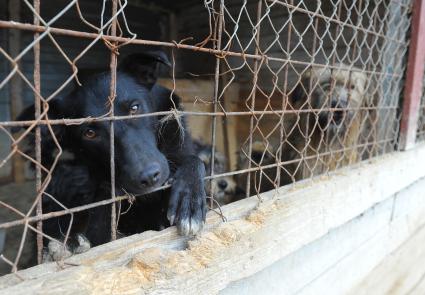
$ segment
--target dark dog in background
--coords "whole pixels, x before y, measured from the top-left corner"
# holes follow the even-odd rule
[[[204,183],[205,169],[203,163],[195,154],[193,145],[182,118],[155,116],[141,117],[114,121],[116,188],[117,194],[145,195],[133,203],[126,214],[119,216],[118,231],[124,235],[129,235],[147,230],[158,230],[166,226],[176,224],[180,233],[186,235],[196,234],[202,228],[206,213],[206,207]],[[43,214],[64,209],[48,195],[51,195],[65,207],[70,208],[104,200],[110,198],[110,121],[98,121],[69,126],[59,125],[52,126],[55,135],[64,151],[71,155],[70,159],[59,161],[53,173],[51,181],[43,198]],[[115,116],[133,116],[156,112],[169,111],[175,107],[179,108],[179,97],[171,95],[171,91],[156,84],[158,64],[169,64],[167,57],[161,52],[146,52],[129,56],[120,64],[117,74],[117,93],[114,103]],[[99,117],[107,114],[109,110],[108,101],[111,77],[109,71],[86,78],[81,87],[77,87],[66,97],[56,98],[49,102],[48,119]],[[71,253],[81,252],[87,248],[86,244],[93,246],[110,241],[111,213],[111,205],[94,208],[74,214],[71,230],[66,250]],[[61,242],[64,238],[70,222],[70,216],[57,217],[43,221],[43,232]],[[57,149],[48,129],[44,125],[41,129],[42,135],[42,162],[45,167],[51,168]],[[34,106],[30,106],[19,116],[17,120],[34,120]],[[45,246],[49,251],[48,255],[55,260],[55,246],[46,239]],[[167,182],[171,176],[173,181],[170,189],[153,191]]]
[[[240,199],[241,194],[241,190],[237,185],[234,177],[230,176],[223,176],[210,181],[206,181],[206,190],[209,197],[213,197],[216,202],[212,203],[215,208],[217,204],[222,206]],[[195,140],[194,143],[196,153],[205,165],[206,172],[209,173],[211,172],[211,168],[212,146]],[[227,159],[224,155],[217,151],[215,151],[214,156],[214,173],[217,174],[226,173]]]

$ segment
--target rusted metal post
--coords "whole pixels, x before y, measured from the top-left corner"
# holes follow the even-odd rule
[[[109,99],[110,103],[110,117],[114,117],[114,102],[116,95],[116,87],[117,53],[118,48],[116,47],[116,43],[112,43],[111,53],[110,70],[111,74],[110,95]],[[110,121],[110,156],[111,190],[111,197],[114,201],[116,197],[115,188],[115,165],[114,156],[115,152],[114,147],[114,121]],[[116,233],[117,229],[116,206],[115,200],[111,205],[111,240],[116,240],[117,235]],[[111,36],[115,36],[117,28],[117,0],[112,0],[112,15],[113,19],[111,25],[111,30],[110,32]]]
[[[263,63],[263,60],[260,61],[256,60],[254,62],[254,67],[253,86],[251,95],[251,103],[250,108],[247,104],[247,106],[250,111],[254,111],[255,109],[256,93],[257,89],[258,75],[260,70]],[[259,45],[260,43],[260,34],[262,7],[262,0],[259,0],[257,6],[257,12],[256,25],[257,27],[255,33],[256,33],[255,40],[256,40],[255,55],[259,55],[260,51]],[[250,133],[248,143],[249,143],[248,150],[248,155],[249,159],[248,164],[248,169],[252,168],[252,151],[254,132],[254,120],[258,120],[253,113],[250,118]],[[246,197],[250,197],[251,183],[251,173],[247,173],[246,193]],[[259,196],[258,192],[256,196]]]
[[[414,148],[417,129],[417,125],[419,113],[419,108],[422,90],[423,90],[422,85],[424,72],[425,56],[425,0],[415,0],[413,4],[412,13],[412,19],[411,40],[409,52],[404,95],[403,107],[401,121],[399,147],[400,150],[406,150]]]
[[[34,45],[34,87],[36,91],[34,96],[35,102],[35,117],[36,121],[40,116],[41,112],[41,102],[40,98],[41,92],[41,86],[40,53],[40,41]],[[36,188],[37,194],[40,192],[42,180],[41,169],[41,135],[40,126],[37,126],[35,132],[35,146],[36,160],[39,165],[36,165]],[[41,234],[37,233],[37,260],[39,264],[42,262],[42,258],[43,238]],[[42,213],[42,198],[39,198],[36,209],[36,215],[41,217]],[[39,16],[40,14],[40,0],[34,0],[34,9]],[[37,230],[42,233],[42,222],[41,220],[37,222]],[[34,25],[38,26],[40,24],[40,20],[38,19],[37,15],[34,15]],[[34,33],[34,39],[37,39],[39,37],[39,33]]]
[[[224,1],[222,0],[220,3],[218,19],[218,31],[215,32],[215,36],[217,41],[215,43],[215,49],[220,50],[221,46],[223,28],[224,20]],[[214,86],[214,102],[213,109],[214,115],[217,111],[217,105],[219,100],[219,96],[220,68],[220,57],[217,56],[216,58]],[[210,176],[213,177],[214,175],[215,159],[216,139],[216,135],[217,117],[213,115],[212,122],[212,127],[211,142],[212,146],[211,151],[211,167]],[[212,208],[214,201],[214,197],[215,196],[211,195],[210,204]]]

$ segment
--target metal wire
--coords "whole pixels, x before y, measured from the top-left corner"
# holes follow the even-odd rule
[[[396,150],[400,121],[400,105],[409,42],[407,36],[410,26],[411,1],[367,0],[301,1],[260,0],[256,1],[204,0],[176,14],[181,20],[180,40],[150,40],[143,35],[136,37],[128,11],[132,1],[114,0],[109,11],[107,0],[103,0],[98,25],[84,16],[86,11],[78,0],[72,0],[47,21],[39,0],[32,3],[22,2],[34,18],[33,24],[12,20],[0,20],[0,28],[7,31],[14,30],[33,34],[33,40],[20,48],[19,54],[13,54],[0,45],[0,56],[10,67],[0,80],[0,91],[5,89],[16,78],[33,94],[36,107],[35,120],[17,121],[13,118],[0,120],[0,131],[10,143],[10,150],[0,161],[0,170],[18,158],[34,164],[36,176],[36,193],[28,210],[19,210],[10,198],[0,201],[0,208],[6,210],[7,219],[0,221],[0,230],[23,226],[18,245],[5,245],[17,249],[11,258],[4,254],[0,258],[17,275],[23,251],[28,243],[28,232],[37,234],[38,264],[42,262],[43,238],[62,243],[64,250],[68,241],[75,213],[103,206],[111,206],[111,240],[117,239],[117,202],[129,200],[135,196],[116,196],[115,122],[150,117],[154,118],[170,115],[189,118],[189,129],[208,146],[210,176],[205,177],[211,210],[224,204],[214,188],[218,180],[226,180],[244,192],[238,196],[235,190],[222,193],[231,195],[231,200],[256,195],[287,185],[294,185],[300,180],[328,174],[337,169]],[[69,126],[108,121],[110,128],[110,198],[68,209],[60,201],[60,196],[53,196],[45,192],[63,156],[61,144],[53,129],[57,125]],[[127,45],[171,48],[173,53],[172,90],[182,97],[186,108],[128,116],[115,115],[114,103],[117,93],[117,62],[122,47]],[[109,97],[105,99],[110,108],[105,115],[83,118],[49,119],[49,103],[64,92],[77,77],[82,58],[90,55],[97,44],[102,42],[109,53],[111,78]],[[49,85],[41,84],[43,59],[40,55],[41,40],[50,41],[69,69],[70,75],[47,96],[42,90]],[[70,220],[61,242],[43,232],[43,220],[70,215]],[[46,167],[41,162],[41,127],[47,127],[56,149],[52,166]],[[193,71],[190,81],[209,81],[209,86],[200,90],[202,98],[193,96],[174,75]],[[72,58],[61,38],[77,38],[86,45]],[[423,95],[417,133],[418,142],[425,139],[425,95]],[[78,30],[72,25],[59,28],[58,21],[72,10],[76,11],[75,21],[81,24]],[[33,78],[28,78],[22,64],[30,50],[34,51]],[[35,130],[35,155],[24,152],[24,141]],[[42,201],[46,197],[63,208],[54,212],[43,212]],[[209,125],[210,136],[200,136],[196,129],[201,128],[195,119]],[[205,55],[210,62],[198,66],[191,61]],[[11,127],[26,127],[19,136],[12,135]],[[224,165],[222,151],[230,161]],[[218,118],[225,118],[226,123],[222,127]],[[168,7],[161,12],[168,13],[173,10]],[[170,188],[165,184],[156,190]],[[216,214],[223,214],[220,207]]]

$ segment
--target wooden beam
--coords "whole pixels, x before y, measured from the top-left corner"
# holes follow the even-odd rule
[[[407,68],[402,115],[401,119],[400,134],[400,150],[406,150],[412,148],[415,144],[418,120],[420,102],[423,89],[423,82],[425,58],[425,0],[415,0],[412,9],[412,18],[411,37]]]
[[[425,237],[424,216],[422,213],[422,226],[404,243],[392,253],[388,253],[389,255],[367,275],[364,279],[351,289],[349,294],[356,295],[379,294],[424,294],[425,272],[424,266],[425,262]],[[403,232],[398,234],[403,236]]]
[[[224,150],[228,160],[229,170],[227,171],[233,171],[237,169],[237,162],[238,160],[237,153],[240,149],[240,144],[238,141],[236,120],[239,119],[234,116],[225,117],[225,115],[222,119],[222,131],[224,143]],[[239,90],[239,84],[235,82],[231,82],[233,83],[227,87],[225,93],[224,91],[222,102],[224,106],[225,111],[228,112],[237,111],[237,103],[240,97]],[[229,82],[229,78],[223,75],[223,85],[227,86]]]
[[[176,93],[180,96],[183,107],[187,111],[191,111],[212,112],[212,106],[211,102],[213,96],[214,84],[212,80],[198,79],[175,79]],[[192,116],[188,115],[186,121],[193,138],[201,141],[207,144],[211,144],[211,123],[212,117],[206,116]],[[216,140],[216,150],[224,154],[228,157],[231,167],[235,167],[237,159],[236,153],[226,154],[225,128],[220,128],[222,124],[218,124]],[[239,97],[239,83],[233,82],[226,90],[224,97],[222,101],[227,111],[233,110]],[[235,127],[237,118],[231,115],[228,119],[228,126],[227,130],[229,137],[229,147],[230,151],[238,151],[237,137]],[[173,80],[168,78],[162,78],[158,80],[158,84],[173,90]]]
[[[189,239],[179,236],[174,227],[158,232],[147,232],[125,238],[94,248],[87,252],[70,258],[66,261],[80,265],[59,271],[55,263],[45,264],[20,272],[21,276],[28,279],[22,283],[13,274],[0,278],[0,294],[25,294],[49,292],[90,293],[126,293],[142,294],[168,292],[170,294],[200,294],[214,294],[225,287],[231,282],[254,274],[307,244],[327,234],[330,230],[340,226],[363,213],[376,204],[392,196],[425,176],[425,171],[422,164],[425,160],[425,144],[412,150],[402,153],[393,153],[350,168],[338,170],[330,176],[324,176],[311,180],[298,183],[295,187],[285,187],[262,194],[263,203],[259,203],[257,197],[251,197],[223,207],[223,212],[228,219],[226,223],[221,222],[221,217],[213,212],[208,213],[206,230],[194,239]]]
[[[425,202],[423,202],[423,192],[425,188],[425,179],[422,179],[401,192],[386,200],[377,204],[359,216],[339,227],[332,230],[326,235],[294,252],[252,276],[229,284],[225,289],[221,291],[220,295],[242,294],[246,295],[269,294],[293,294],[302,295],[321,293],[329,295],[349,294],[394,294],[389,292],[385,292],[386,286],[395,285],[404,285],[404,290],[413,284],[422,273],[419,269],[419,264],[425,262],[420,253],[425,253],[425,248],[421,247],[410,253],[406,253],[406,260],[416,259],[416,264],[408,272],[420,272],[409,277],[403,274],[403,270],[407,270],[408,262],[398,267],[387,267],[388,272],[394,269],[393,273],[379,275],[374,269],[387,260],[391,260],[397,252],[398,247],[402,247],[421,232],[425,233]],[[374,275],[373,283],[362,283],[367,280]],[[404,292],[399,294],[408,294]]]
[[[371,220],[363,224],[364,227],[371,227],[375,229],[374,233],[368,236],[364,236],[365,240],[361,243],[359,243],[354,251],[348,253],[335,263],[327,268],[314,280],[309,283],[299,294],[314,294],[316,290],[322,290],[331,286],[328,293],[329,295],[350,294],[354,295],[367,294],[398,294],[382,292],[378,289],[369,289],[369,292],[349,293],[351,289],[364,279],[368,277],[371,271],[384,260],[392,255],[392,253],[418,231],[423,229],[425,224],[425,205],[423,201],[424,180],[422,179],[419,185],[417,181],[401,192],[395,194],[393,198],[378,204],[369,209],[365,214],[370,214],[378,216],[374,221],[378,223],[379,227],[371,224]],[[331,252],[334,246],[334,251],[338,251],[340,244],[346,244],[345,240],[334,240],[334,245],[329,247]],[[398,282],[391,282],[394,277],[389,276],[381,278],[389,284]],[[364,214],[355,219],[360,222]],[[361,236],[363,232],[356,233]],[[368,228],[363,230],[368,233]]]

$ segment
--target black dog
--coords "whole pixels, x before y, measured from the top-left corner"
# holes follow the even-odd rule
[[[182,118],[157,116],[148,116],[139,118],[114,121],[116,188],[118,194],[126,193],[145,196],[136,200],[127,213],[119,217],[118,231],[125,235],[137,233],[147,230],[157,230],[174,223],[183,235],[195,234],[202,228],[206,213],[204,182],[205,170],[203,163],[194,153],[191,139],[186,129]],[[64,209],[49,197],[51,195],[68,208],[82,205],[110,198],[110,121],[100,121],[75,125],[54,125],[53,130],[63,150],[71,153],[72,159],[60,161],[53,173],[52,179],[43,198],[43,213]],[[168,60],[162,52],[147,52],[128,56],[120,65],[117,74],[117,95],[114,102],[115,116],[134,115],[165,111],[169,111],[175,107],[179,108],[179,98],[175,95],[171,95],[171,91],[156,84],[158,63],[169,64]],[[54,99],[49,103],[48,119],[99,117],[109,112],[108,99],[110,88],[110,72],[104,72],[86,79],[82,87],[78,87],[66,97]],[[75,214],[69,242],[70,251],[78,247],[81,235],[85,236],[93,246],[110,241],[111,205],[95,208]],[[63,239],[71,218],[67,216],[44,221],[43,229],[45,233],[59,240]],[[47,128],[42,126],[42,161],[44,166],[51,167],[54,158],[55,146]],[[34,119],[34,106],[30,106],[19,116],[18,120]],[[166,182],[171,177],[173,181],[170,189],[151,192]]]

